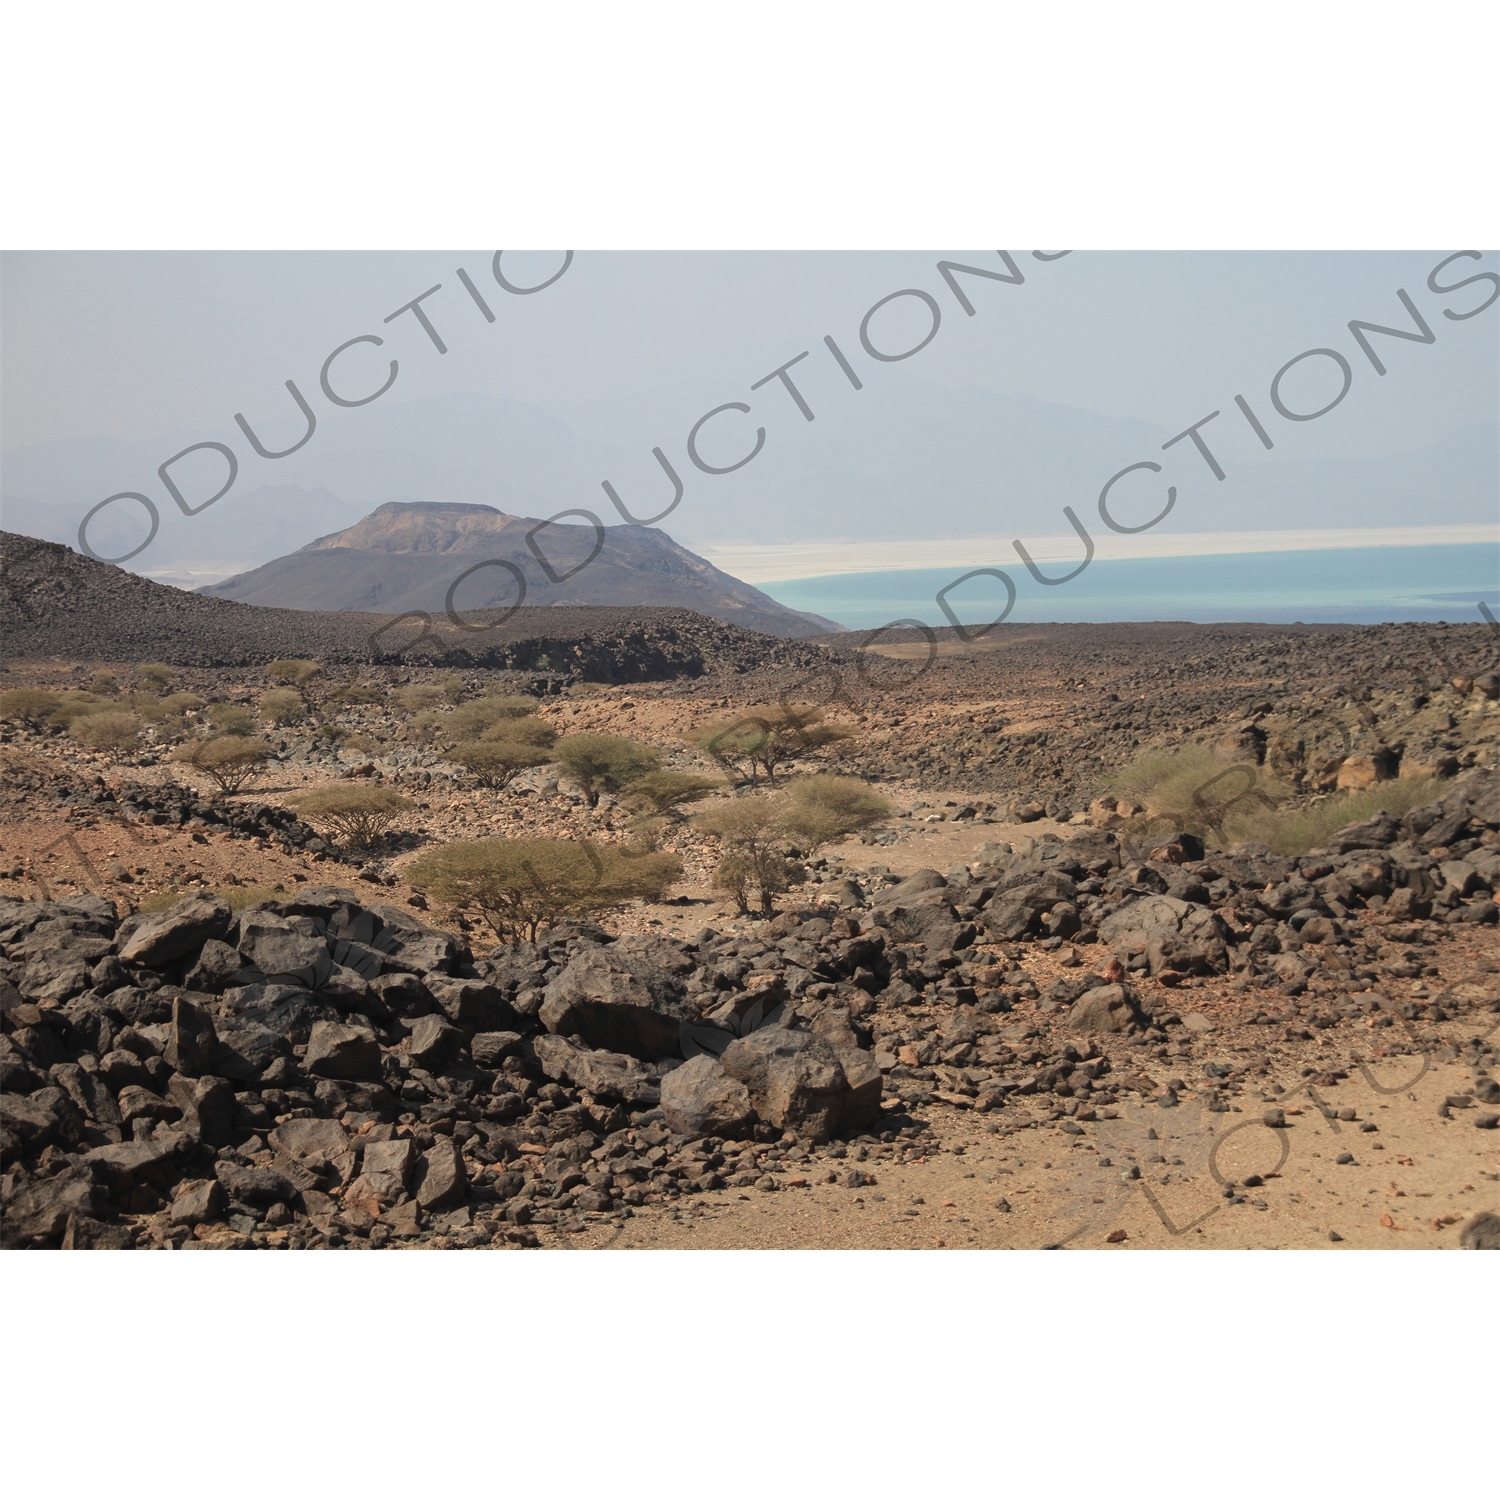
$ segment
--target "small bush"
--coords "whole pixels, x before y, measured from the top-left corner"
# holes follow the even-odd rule
[[[265,676],[272,682],[299,686],[320,673],[322,669],[318,662],[302,659],[279,659],[268,664],[264,669]]]
[[[457,740],[478,739],[485,731],[497,725],[514,723],[534,711],[536,700],[499,697],[476,699],[453,710],[446,718],[442,732]]]
[[[554,746],[553,757],[579,785],[590,807],[596,806],[601,792],[617,792],[629,783],[659,768],[660,758],[656,751],[624,738],[590,734],[562,737]]]
[[[241,885],[212,890],[209,894],[222,901],[235,913],[274,901],[285,899],[285,889],[248,885]],[[141,902],[137,909],[139,913],[149,914],[168,910],[186,896],[201,894],[203,887],[193,886],[188,888],[171,887],[158,891]]]
[[[550,749],[557,741],[557,732],[552,725],[538,718],[512,718],[502,720],[492,725],[480,736],[481,740],[530,745],[542,749]]]
[[[430,744],[437,740],[451,738],[446,729],[449,715],[436,710],[425,710],[416,714],[406,726],[405,733],[407,737],[420,744]]]
[[[851,778],[822,774],[795,779],[790,785],[782,816],[783,826],[808,855],[820,846],[871,826],[892,815],[892,804],[865,784]]]
[[[100,670],[93,678],[89,690],[93,693],[105,696],[113,696],[118,693],[118,682],[114,674],[106,670]]]
[[[1191,744],[1171,750],[1150,750],[1105,782],[1110,790],[1144,806],[1146,815],[1124,825],[1123,837],[1146,841],[1176,831],[1219,836],[1226,820],[1243,819],[1252,809],[1262,810],[1287,798],[1290,789],[1250,762],[1224,760],[1205,747]]]
[[[383,787],[350,787],[330,788],[288,800],[300,818],[315,825],[330,829],[351,848],[360,849],[368,848],[378,841],[398,818],[413,808],[413,804],[398,794]]]
[[[494,789],[504,788],[521,770],[547,763],[550,757],[546,751],[528,745],[490,741],[469,741],[447,751],[442,758],[466,769],[482,787]]]
[[[47,722],[54,727],[68,729],[76,719],[95,713],[118,711],[118,705],[97,698],[87,692],[63,695]]]
[[[263,721],[274,726],[280,726],[298,723],[306,717],[306,706],[301,696],[293,688],[276,688],[263,693],[259,703],[259,713]]]
[[[1365,821],[1383,810],[1398,819],[1412,809],[1435,800],[1444,793],[1432,779],[1390,780],[1360,791],[1336,795],[1297,810],[1275,810],[1260,808],[1241,818],[1230,817],[1224,833],[1230,838],[1263,843],[1283,854],[1298,855],[1325,845],[1331,834],[1348,825]]]
[[[726,892],[732,897],[740,915],[750,915],[750,894],[757,882],[757,871],[753,862],[740,854],[729,852],[721,858],[711,877],[711,888]],[[767,897],[786,889],[787,883],[782,873],[778,873],[770,878],[769,887],[762,887],[762,903],[768,910]]]
[[[540,705],[540,700],[533,696],[524,694],[504,694],[496,692],[482,695],[475,702],[498,707],[503,710],[503,717],[519,718],[535,714]]]
[[[274,751],[262,740],[231,734],[225,734],[186,742],[174,748],[170,760],[192,766],[209,776],[225,794],[235,793],[256,774],[264,763],[273,758]]]
[[[137,676],[145,687],[159,693],[166,689],[175,675],[175,669],[164,663],[148,663],[140,665],[137,669]]]
[[[689,743],[718,762],[732,776],[755,784],[763,771],[768,782],[775,785],[777,769],[786,762],[816,753],[857,735],[852,727],[824,722],[824,711],[816,706],[779,704],[754,710],[738,719],[710,722],[683,736]]]
[[[0,693],[0,717],[20,721],[33,728],[37,728],[60,708],[63,700],[57,694],[37,689],[21,688]]]
[[[227,702],[214,702],[207,705],[205,715],[218,733],[240,736],[251,734],[254,727],[254,718],[249,708],[242,704]]]
[[[76,717],[69,726],[70,735],[80,743],[94,749],[106,750],[118,755],[134,750],[138,745],[143,722],[136,715],[116,712],[95,712]]]
[[[748,912],[748,892],[752,886],[758,890],[762,913],[769,915],[773,910],[773,896],[785,891],[803,872],[789,861],[779,847],[786,839],[783,803],[758,794],[739,797],[709,809],[692,820],[697,829],[720,837],[726,850],[714,877],[714,885],[733,894],[741,914]]]
[[[392,700],[398,708],[407,711],[415,711],[432,708],[447,700],[444,691],[433,684],[413,683],[397,689],[392,695]]]
[[[535,839],[487,839],[438,847],[419,857],[405,872],[410,882],[459,909],[477,909],[500,941],[535,941],[539,929],[569,917],[599,911],[632,899],[657,900],[681,873],[681,865],[673,856],[658,854],[632,856],[612,846],[569,840]]]
[[[161,698],[157,704],[163,718],[178,718],[189,712],[203,709],[206,701],[194,693],[187,692],[177,692]]]
[[[667,836],[674,830],[674,820],[666,815],[642,813],[632,818],[626,826],[631,836],[631,847],[639,852],[655,852],[661,849]]]
[[[132,694],[123,700],[148,723],[158,727],[158,735],[169,740],[180,738],[189,731],[184,717],[187,713],[205,707],[204,700],[195,694],[179,692],[159,698],[148,694]]]
[[[629,783],[620,797],[626,805],[641,812],[663,815],[679,807],[700,799],[713,791],[722,789],[724,784],[717,780],[688,773],[658,770],[639,777]]]
[[[169,910],[187,895],[197,893],[184,890],[175,886],[171,886],[157,891],[143,898],[136,909],[141,914],[152,914]]]
[[[328,694],[329,700],[352,705],[373,705],[385,703],[385,692],[376,684],[353,684],[338,688]]]
[[[285,890],[253,885],[240,885],[214,890],[212,894],[229,906],[232,911],[237,912],[285,898]]]

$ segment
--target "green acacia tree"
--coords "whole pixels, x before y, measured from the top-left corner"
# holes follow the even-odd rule
[[[477,911],[500,941],[535,941],[539,930],[567,918],[597,912],[633,899],[658,900],[681,873],[680,861],[666,854],[631,855],[613,846],[573,840],[492,838],[446,845],[426,852],[407,868],[407,878],[416,886],[457,909]]]
[[[287,800],[302,820],[331,831],[351,849],[367,849],[377,843],[401,815],[413,809],[412,802],[387,788],[347,786],[329,788]]]
[[[307,707],[302,697],[294,688],[285,687],[270,689],[262,695],[259,704],[259,713],[264,722],[276,726],[284,726],[300,722],[307,717]]]
[[[446,751],[442,759],[461,766],[470,773],[481,786],[491,789],[503,789],[522,770],[546,763],[551,759],[549,752],[534,746],[496,741],[481,740],[465,742]]]
[[[756,709],[738,719],[713,721],[685,734],[684,739],[714,760],[735,780],[758,784],[762,772],[769,785],[775,786],[777,770],[789,761],[814,755],[857,734],[851,726],[826,722],[824,710],[816,706],[778,704]]]
[[[645,774],[628,783],[621,794],[621,801],[639,813],[666,815],[723,787],[723,782],[689,773],[666,770],[657,770]]]
[[[749,892],[753,888],[758,892],[761,911],[766,915],[773,914],[773,897],[786,891],[802,873],[782,852],[786,837],[779,800],[762,794],[743,795],[711,808],[693,819],[695,828],[718,837],[725,849],[714,877],[714,887],[731,892],[742,915],[749,913]]]
[[[552,725],[536,717],[514,717],[502,719],[490,725],[479,737],[483,741],[495,741],[512,744],[524,744],[543,749],[550,749],[559,737]]]
[[[205,715],[216,731],[223,734],[248,737],[254,729],[254,716],[248,707],[239,703],[221,701],[209,703],[205,710]]]
[[[322,669],[318,662],[304,659],[279,659],[267,664],[263,672],[270,682],[300,686],[321,673]]]
[[[177,746],[170,757],[173,761],[191,766],[209,776],[225,795],[235,793],[258,772],[265,763],[275,757],[271,746],[259,738],[229,733],[187,741]]]
[[[531,718],[537,706],[537,699],[518,696],[493,696],[475,699],[456,708],[442,719],[438,732],[458,741],[479,738],[487,731],[509,724],[518,724],[529,720],[541,728],[547,728],[539,721]]]
[[[809,855],[823,845],[869,827],[891,816],[894,810],[890,803],[866,784],[855,779],[829,774],[818,774],[795,779],[789,784],[782,812],[782,825],[788,835],[796,840],[804,855]]]
[[[880,821],[892,813],[891,804],[865,784],[854,779],[822,774],[793,780],[784,794],[750,793],[710,808],[693,820],[695,828],[720,838],[724,851],[712,883],[733,895],[742,914],[748,914],[750,890],[757,891],[762,914],[771,915],[774,897],[805,876],[792,854],[808,855],[827,843]]]
[[[142,724],[141,719],[134,714],[115,712],[99,712],[76,717],[69,726],[70,736],[89,748],[107,751],[116,756],[123,756],[138,747]]]
[[[554,746],[552,758],[578,783],[590,807],[597,806],[601,792],[617,793],[632,782],[660,768],[660,756],[656,751],[625,738],[592,734],[581,734],[560,738]]]
[[[63,700],[58,694],[39,689],[19,688],[0,693],[0,717],[17,720],[32,728],[39,728],[59,709]]]

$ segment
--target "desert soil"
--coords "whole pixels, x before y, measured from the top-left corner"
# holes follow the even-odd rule
[[[1423,1056],[1381,1057],[1380,1034],[1346,1028],[1302,1035],[1264,1020],[1264,1002],[1227,977],[1185,979],[1172,1001],[1196,1017],[1190,1042],[1129,1055],[1159,1085],[1178,1076],[1178,1104],[1122,1103],[1078,1134],[1064,1134],[1055,1111],[1010,1112],[999,1122],[942,1099],[923,1109],[920,1144],[850,1146],[847,1159],[781,1163],[777,1191],[724,1189],[675,1205],[643,1205],[631,1217],[543,1229],[543,1244],[578,1247],[1075,1248],[1438,1248],[1455,1244],[1461,1220],[1481,1208],[1500,1209],[1495,1134],[1473,1130],[1474,1109],[1442,1107],[1474,1086],[1475,1039],[1494,1032],[1493,1016],[1423,1026]],[[303,790],[342,781],[373,758],[372,779],[405,790],[418,805],[405,826],[412,848],[361,867],[219,832],[123,823],[68,809],[47,795],[52,786],[197,781],[187,768],[160,763],[115,764],[55,735],[14,732],[0,749],[7,781],[0,846],[0,894],[30,899],[95,889],[127,909],[156,891],[247,886],[286,892],[301,884],[348,884],[378,899],[424,904],[402,875],[416,849],[436,840],[504,833],[624,838],[618,809],[589,809],[533,774],[531,794],[478,792],[416,770],[440,765],[431,755],[403,758],[383,708],[339,710],[340,721],[374,735],[371,753],[320,751],[304,730],[273,733],[288,756],[237,800],[279,803]],[[1080,831],[1029,811],[1024,825],[1009,812],[1036,784],[1014,775],[1010,797],[966,794],[952,747],[984,713],[1008,725],[1011,738],[1036,726],[1074,732],[1085,717],[1065,694],[1032,691],[1068,677],[1056,657],[1013,685],[1005,701],[965,692],[950,700],[935,679],[915,697],[889,699],[842,715],[866,731],[856,756],[864,765],[894,739],[908,761],[927,755],[953,767],[947,774],[887,774],[881,785],[899,809],[881,843],[847,840],[816,878],[825,884],[974,862],[985,843]],[[771,695],[698,681],[615,688],[579,699],[547,698],[542,711],[560,731],[629,734],[704,770],[677,737],[706,717],[732,717]],[[754,930],[708,888],[713,851],[686,831],[673,842],[687,869],[668,904],[613,913],[604,924],[617,932],[655,930],[691,939],[704,928]],[[1442,928],[1421,956],[1428,993],[1458,982],[1495,987],[1496,928]],[[1098,963],[1100,950],[993,947],[992,957],[1022,966],[1041,992],[1070,965]],[[1470,762],[1494,759],[1494,704],[1473,693],[1455,701]],[[97,663],[13,665],[5,685],[84,686]],[[1210,1063],[1238,1070],[1260,1089],[1218,1115],[1206,1110]],[[1021,1001],[1006,1022],[1043,1048],[1059,1023],[1058,1008],[1041,999]],[[180,686],[223,697],[226,673],[184,672]],[[1284,1107],[1285,1127],[1261,1125],[1262,1108]],[[1117,745],[1116,762],[1136,753],[1137,735]],[[802,903],[829,895],[814,883],[796,895]],[[843,1186],[854,1163],[871,1181]],[[477,953],[485,934],[469,929]]]

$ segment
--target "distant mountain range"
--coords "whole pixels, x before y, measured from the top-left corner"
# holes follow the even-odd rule
[[[0,461],[6,527],[76,547],[79,522],[92,505],[129,489],[153,497],[161,516],[159,535],[127,568],[182,585],[204,585],[253,568],[355,522],[384,502],[419,501],[483,505],[512,516],[544,516],[581,506],[613,524],[621,520],[600,486],[608,479],[634,514],[655,515],[672,500],[672,488],[651,452],[658,444],[684,482],[684,497],[667,524],[694,548],[724,543],[1067,535],[1063,504],[1094,526],[1099,488],[1114,472],[1153,456],[1165,466],[1158,483],[1180,485],[1179,502],[1160,534],[1491,523],[1500,509],[1500,428],[1473,423],[1412,451],[1345,459],[1308,459],[1263,452],[1232,408],[1207,430],[1224,458],[1228,479],[1218,483],[1188,443],[1160,451],[1175,429],[971,386],[954,390],[898,368],[869,384],[855,403],[822,405],[809,425],[781,392],[790,420],[760,392],[750,415],[726,414],[699,438],[708,462],[726,465],[744,454],[760,422],[767,428],[763,452],[737,472],[706,476],[690,463],[684,444],[693,420],[726,397],[721,382],[684,376],[669,402],[605,423],[601,412],[582,406],[559,416],[535,404],[474,394],[447,394],[322,414],[305,447],[278,461],[257,458],[237,428],[158,434],[141,443],[101,436],[9,450]],[[225,498],[190,517],[178,511],[156,474],[162,460],[209,439],[233,448],[241,467]],[[90,540],[104,556],[122,556],[145,536],[141,507],[120,501],[90,525]],[[173,469],[190,499],[206,499],[224,482],[224,460],[210,450],[186,457]],[[1139,476],[1116,493],[1123,519],[1145,519],[1159,491]],[[306,432],[299,419],[266,421],[259,437],[270,449],[291,448]]]
[[[256,568],[200,590],[203,594],[244,603],[292,609],[396,614],[418,609],[440,617],[450,606],[461,619],[465,611],[509,608],[524,598],[527,605],[667,606],[683,608],[763,634],[798,638],[840,630],[838,623],[817,615],[793,611],[681,547],[660,529],[623,525],[595,528],[511,515],[485,505],[433,502],[390,502],[354,524]]]

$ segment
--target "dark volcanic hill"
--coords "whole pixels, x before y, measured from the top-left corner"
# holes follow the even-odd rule
[[[442,612],[459,575],[488,561],[503,560],[522,572],[528,604],[683,608],[762,633],[795,638],[840,629],[834,621],[789,609],[678,545],[660,529],[625,525],[601,527],[602,537],[589,525],[549,524],[482,505],[391,501],[351,527],[319,539],[290,554],[201,591],[214,597],[265,606],[321,611]],[[504,609],[518,602],[519,584],[507,568],[481,567],[459,585],[452,602],[457,610]]]
[[[256,665],[287,656],[337,663],[437,664],[537,672],[615,683],[816,668],[830,659],[819,646],[755,633],[680,608],[524,607],[514,612],[465,610],[457,627],[437,608],[429,625],[400,615],[263,608],[176,589],[79,555],[65,546],[0,531],[0,651],[6,662],[51,659],[88,662],[139,662],[157,659],[180,666],[229,667]]]

